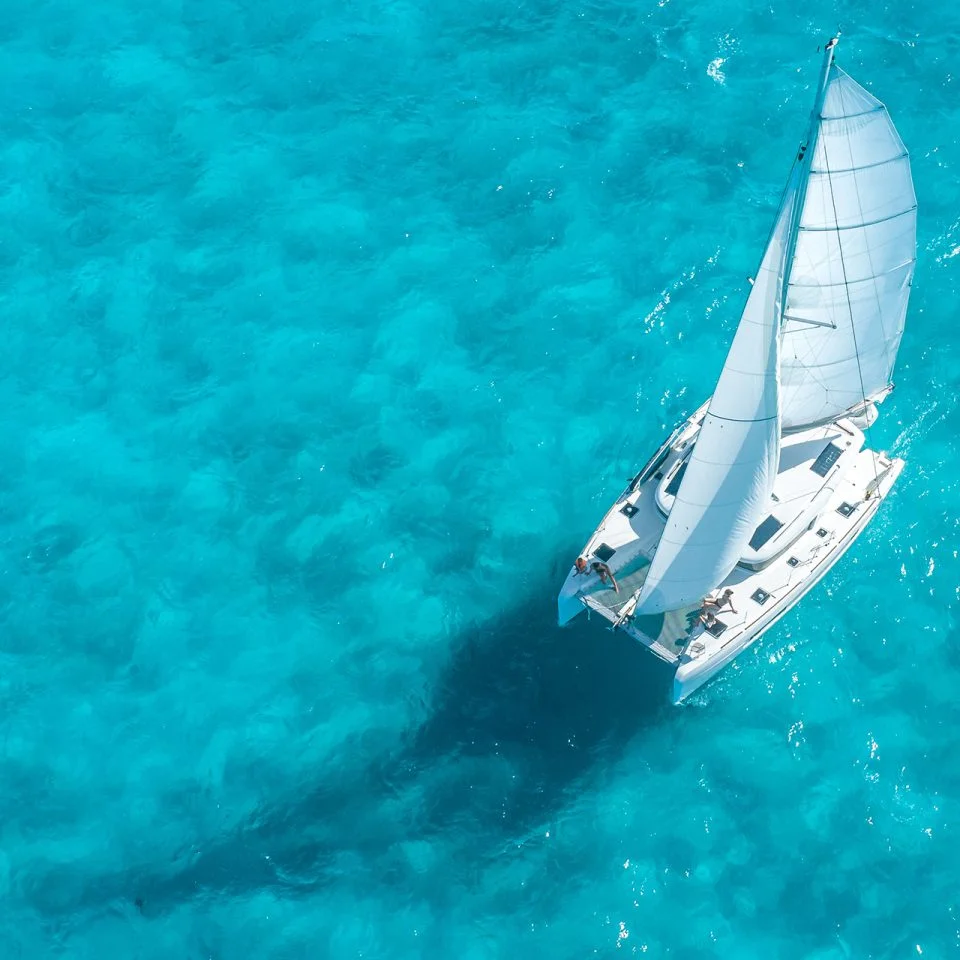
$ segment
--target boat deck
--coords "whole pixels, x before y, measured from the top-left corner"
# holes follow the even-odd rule
[[[650,561],[642,555],[615,574],[620,592],[596,580],[582,594],[584,604],[649,648],[660,658],[670,663],[677,663],[686,644],[699,624],[698,607],[650,616],[632,614],[635,597],[646,578]]]
[[[755,570],[739,564],[716,590],[733,589],[732,608],[717,613],[717,623],[707,630],[697,617],[699,606],[659,615],[635,615],[631,607],[643,582],[665,522],[656,505],[656,490],[686,454],[691,440],[686,431],[677,438],[660,465],[617,500],[585,548],[582,556],[607,562],[619,582],[619,594],[593,574],[568,578],[561,596],[561,622],[585,606],[646,646],[660,658],[685,670],[696,661],[726,663],[791,607],[823,575],[862,530],[899,473],[902,463],[861,447],[862,433],[847,422],[842,427],[853,439],[851,451],[822,473],[817,465],[819,447],[832,440],[816,432],[808,457],[785,458],[784,469],[806,483],[805,469],[824,490],[815,514],[803,516],[801,529],[795,534],[785,523],[782,551]],[[784,486],[773,500],[772,509],[784,509]]]

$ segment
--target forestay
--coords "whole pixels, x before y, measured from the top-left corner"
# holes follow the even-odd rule
[[[778,465],[780,440],[778,350],[785,262],[799,179],[792,176],[770,240],[674,502],[637,603],[639,613],[657,613],[698,603],[733,570],[769,501]]]
[[[784,429],[829,421],[861,405],[864,399],[883,392],[889,385],[903,329],[916,253],[916,202],[907,152],[883,105],[836,66],[832,64],[814,140],[793,265],[789,275],[781,350],[781,398]]]

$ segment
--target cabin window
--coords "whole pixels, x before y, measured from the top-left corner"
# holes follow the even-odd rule
[[[643,483],[653,475],[655,479],[663,478],[660,469],[671,453],[671,449],[668,444],[659,455],[655,456],[651,462],[637,477],[633,483],[631,489]]]
[[[666,494],[674,497],[676,496],[687,468],[687,461],[685,460],[676,471],[670,481],[666,489]]]
[[[757,527],[749,543],[750,548],[756,551],[765,545],[777,532],[784,525],[771,514]]]

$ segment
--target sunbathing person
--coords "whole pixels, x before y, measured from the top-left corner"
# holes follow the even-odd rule
[[[737,612],[732,603],[732,598],[733,592],[732,588],[727,588],[719,598],[708,597],[704,600],[699,613],[699,619],[707,626],[712,626],[716,621],[716,613],[722,610],[725,606],[729,606],[730,612],[736,614]]]

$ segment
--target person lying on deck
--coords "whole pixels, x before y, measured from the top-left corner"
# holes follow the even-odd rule
[[[619,587],[615,579],[611,570],[607,564],[602,562],[594,561],[591,565],[593,570],[597,573],[602,583],[606,584],[608,576],[612,586],[617,593],[619,593]]]
[[[733,589],[727,588],[722,595],[718,598],[707,597],[703,602],[699,615],[700,620],[707,626],[711,626],[716,620],[716,613],[723,609],[725,606],[729,606],[730,612],[736,614],[737,612],[732,604]]]

